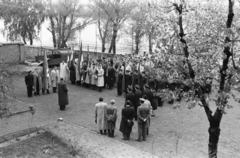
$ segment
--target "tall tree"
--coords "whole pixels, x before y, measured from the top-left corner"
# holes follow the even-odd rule
[[[0,16],[4,21],[5,30],[2,31],[4,35],[6,35],[9,40],[12,41],[23,41],[26,45],[28,40],[30,44],[32,46],[34,39],[38,39],[38,35],[42,24],[44,20],[44,7],[42,3],[42,1],[38,0],[32,1],[20,0],[16,1],[6,0],[2,0],[0,3]]]
[[[217,158],[217,150],[220,133],[220,126],[222,118],[226,108],[231,107],[228,103],[228,98],[231,96],[235,97],[231,92],[231,86],[233,86],[235,74],[233,70],[234,66],[234,62],[229,62],[233,54],[232,42],[234,41],[233,34],[240,34],[234,26],[239,26],[239,21],[233,25],[234,21],[234,11],[233,13],[234,0],[222,1],[202,1],[198,3],[186,0],[178,0],[173,2],[169,1],[164,5],[158,8],[162,17],[159,17],[159,12],[154,15],[155,17],[161,19],[153,25],[158,27],[157,31],[158,36],[154,39],[158,48],[164,53],[169,56],[174,56],[179,53],[182,57],[183,62],[176,61],[177,67],[181,67],[181,63],[183,63],[183,70],[186,74],[188,84],[191,88],[189,95],[191,92],[191,98],[192,102],[189,106],[190,109],[199,103],[202,107],[203,106],[209,122],[209,135],[208,154],[210,158]],[[205,87],[207,83],[206,76],[209,75],[217,81],[219,86],[216,97],[206,95]],[[209,66],[204,67],[205,58],[200,59],[200,55],[202,52],[211,54]],[[211,111],[209,100],[214,100],[217,108],[214,113]],[[166,60],[168,65],[172,65],[171,60]],[[176,65],[171,68],[176,70]],[[227,12],[227,16],[223,15]],[[215,64],[215,68],[211,66]],[[213,70],[217,70],[215,72],[211,72]],[[215,77],[220,75],[220,78]],[[211,70],[208,72],[205,70]]]
[[[113,50],[113,54],[116,54],[116,41],[118,34],[119,30],[123,25],[129,16],[131,12],[135,7],[136,6],[135,3],[126,1],[127,0],[95,0],[95,4],[102,10],[111,22],[112,26],[112,34],[110,46],[109,51],[110,54]]]
[[[147,14],[148,10],[146,8],[143,3],[141,3],[133,10],[128,21],[129,25],[129,27],[126,27],[125,32],[127,35],[132,36],[133,40],[135,44],[135,50],[134,48],[135,54],[138,54],[140,49],[140,44],[141,46],[142,39],[146,33],[146,30],[148,27],[146,22],[147,18]]]
[[[78,0],[67,0],[69,1],[64,0],[60,0],[56,3],[53,3],[52,0],[48,0],[47,4],[46,2],[46,6],[47,10],[46,13],[50,21],[50,25],[48,29],[51,33],[54,47],[63,48],[67,48],[67,43],[69,40],[73,40],[75,37],[75,32],[82,29],[92,22],[91,15],[89,15],[84,5],[80,4]]]

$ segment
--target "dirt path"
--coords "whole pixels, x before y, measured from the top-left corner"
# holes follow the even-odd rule
[[[101,93],[73,85],[68,85],[69,89],[69,97],[70,103],[66,111],[63,112],[59,110],[56,94],[42,95],[37,97],[29,98],[26,97],[26,89],[22,78],[15,79],[15,91],[17,99],[27,103],[35,105],[37,110],[33,118],[29,115],[26,114],[18,116],[5,120],[0,120],[0,135],[2,135],[19,130],[43,124],[47,124],[58,119],[59,117],[63,117],[68,122],[72,124],[81,125],[96,132],[96,125],[94,122],[94,106],[98,101],[99,96],[103,97],[105,102],[109,103],[111,99],[115,99],[118,110],[118,116],[116,134],[117,136],[113,139],[134,147],[138,149],[160,157],[171,157],[196,158],[207,157],[208,143],[208,123],[206,115],[203,108],[197,107],[189,111],[184,104],[180,109],[173,110],[171,105],[166,105],[156,110],[156,117],[152,118],[151,119],[150,135],[147,137],[147,141],[139,143],[133,140],[137,137],[137,125],[135,121],[130,141],[125,141],[121,140],[122,135],[119,131],[121,109],[122,109],[124,102],[124,98],[116,96],[116,89],[110,90],[105,90]],[[239,103],[231,101],[229,102],[235,107],[232,109],[227,109],[227,115],[224,115],[221,125],[221,132],[218,151],[218,158],[236,158],[240,157],[240,148],[239,144],[240,140],[240,122],[240,108]],[[15,106],[14,110],[25,109],[29,107],[20,103],[14,102]]]

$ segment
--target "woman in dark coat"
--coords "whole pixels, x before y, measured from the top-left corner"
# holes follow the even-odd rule
[[[126,108],[125,106],[122,110],[122,117],[120,126],[120,130],[123,134],[123,140],[130,140],[130,134],[132,131],[132,126],[134,125],[133,120],[135,116],[135,112],[133,107],[130,106],[130,101],[126,101]]]
[[[60,110],[64,111],[66,106],[67,105],[69,104],[68,97],[68,90],[66,84],[65,84],[63,79],[61,77],[61,80],[59,84],[58,85],[58,98],[59,102]]]

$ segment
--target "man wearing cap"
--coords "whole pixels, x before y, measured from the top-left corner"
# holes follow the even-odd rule
[[[107,103],[105,103],[104,104],[103,99],[101,96],[99,99],[99,104],[98,102],[95,106],[95,122],[97,125],[98,129],[100,132],[100,134],[105,134],[105,135],[107,134],[106,130],[107,122],[106,113],[106,109]]]
[[[141,98],[140,97],[140,101],[141,105],[140,105],[137,110],[137,114],[138,120],[137,118],[138,126],[138,139],[137,137],[136,141],[142,141],[140,140],[146,141],[146,137],[148,125],[147,126],[148,119],[150,115],[150,111],[148,107],[147,107],[145,103],[145,99]]]
[[[130,106],[134,107],[135,105],[134,106],[135,100],[135,96],[133,92],[132,93],[132,88],[130,85],[127,89],[127,93],[125,99],[125,101],[129,100],[131,105]]]
[[[28,97],[32,97],[33,88],[34,82],[34,77],[32,73],[32,71],[28,71],[28,75],[26,76],[25,77],[25,83],[27,87],[27,93]]]
[[[121,112],[122,117],[120,125],[120,130],[123,134],[123,138],[121,139],[126,140],[130,140],[130,135],[132,131],[132,127],[134,124],[133,120],[134,118],[134,108],[130,106],[130,101],[128,100],[126,101],[126,105],[122,110],[122,114]]]
[[[140,86],[139,85],[135,85],[135,94],[134,92],[135,98],[134,104],[135,114],[135,120],[137,120],[137,109],[140,105],[140,98],[142,98],[142,91],[140,90]]]
[[[115,100],[111,100],[110,105],[107,105],[106,108],[106,112],[107,124],[108,136],[110,137],[114,137],[114,133],[116,124],[117,116],[117,109],[115,105],[113,104],[115,104]]]

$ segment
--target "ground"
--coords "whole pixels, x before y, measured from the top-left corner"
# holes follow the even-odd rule
[[[157,107],[156,116],[151,118],[151,125],[148,138],[146,142],[137,142],[133,139],[137,138],[137,122],[134,126],[130,141],[123,141],[119,128],[121,117],[121,110],[124,104],[124,96],[118,97],[116,89],[110,90],[103,90],[103,92],[99,92],[74,85],[68,85],[69,91],[69,99],[70,103],[67,107],[66,111],[61,111],[59,110],[57,94],[42,95],[28,99],[23,77],[15,77],[14,81],[16,98],[22,102],[22,103],[14,101],[14,107],[12,111],[27,109],[30,104],[34,105],[36,109],[35,115],[27,114],[12,117],[8,119],[0,120],[0,135],[3,135],[30,127],[48,124],[55,121],[61,117],[70,124],[78,126],[82,126],[90,130],[98,132],[94,119],[94,106],[98,101],[98,97],[103,97],[105,102],[109,103],[111,99],[115,99],[118,110],[118,114],[116,136],[114,139],[118,141],[160,157],[198,158],[207,157],[208,147],[208,130],[209,124],[205,113],[203,107],[196,107],[190,110],[186,108],[187,104],[183,102],[181,107],[174,110],[172,105],[166,104],[162,107]],[[239,103],[234,102],[231,98],[230,102],[233,107],[232,109],[227,109],[227,114],[223,116],[221,124],[221,133],[218,148],[218,158],[236,158],[240,157],[240,145],[239,147],[240,137],[239,133],[240,125],[240,108]],[[214,103],[210,108],[215,109]]]
[[[25,158],[27,157],[32,158],[71,158],[76,157],[76,153],[80,154],[77,156],[82,157],[86,157],[87,155],[80,151],[76,152],[73,148],[69,147],[58,139],[58,138],[54,136],[50,133],[48,132],[44,132],[46,133],[41,133],[41,134],[23,141],[12,144],[6,147],[1,148],[0,151],[0,157],[2,156],[5,158],[14,158],[12,157]]]

